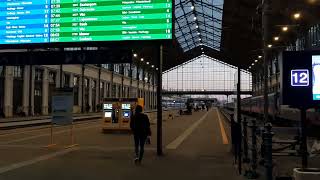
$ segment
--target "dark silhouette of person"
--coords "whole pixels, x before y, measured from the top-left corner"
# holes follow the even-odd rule
[[[130,127],[133,133],[134,137],[135,148],[135,152],[136,158],[135,156],[135,161],[136,165],[138,163],[140,164],[143,158],[144,152],[144,146],[148,135],[151,135],[150,124],[148,116],[142,113],[142,106],[138,105],[137,105],[135,109],[135,113],[132,117],[130,123]]]

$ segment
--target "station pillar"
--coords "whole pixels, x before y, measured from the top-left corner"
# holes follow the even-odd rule
[[[30,79],[29,77],[30,75],[30,66],[24,66],[23,84],[23,98],[22,100],[23,112],[27,115],[29,111],[29,89],[30,81],[29,83]]]
[[[163,47],[164,46],[160,45],[160,50],[158,50],[159,54],[158,71],[157,70],[158,75],[157,78],[158,76],[157,92],[157,155],[159,156],[163,155],[162,144],[162,70],[163,52]]]
[[[72,88],[74,87],[74,75],[72,72],[70,75],[69,87]]]
[[[4,87],[5,87],[4,94],[4,113],[5,117],[12,117],[13,113],[13,67],[11,66],[6,66],[5,74],[5,78]]]
[[[48,115],[48,98],[50,98],[52,97],[48,97],[49,89],[49,78],[48,69],[46,68],[44,68],[43,72],[42,89],[42,115]]]
[[[269,19],[271,15],[271,0],[265,0],[263,1],[262,2],[262,22],[263,38],[263,42],[262,40],[264,58],[263,69],[264,76],[263,81],[264,87],[263,85],[264,91],[263,89],[264,103],[264,120],[266,123],[269,122],[268,109],[269,104],[268,97],[268,62],[270,59],[270,54],[271,48],[268,47],[270,36],[270,21]]]
[[[84,113],[85,112],[84,97],[84,80],[85,66],[83,63],[81,66],[82,71],[81,74],[81,81],[79,83],[79,103],[81,111],[81,113]]]
[[[92,89],[93,85],[92,87],[93,81],[93,80],[89,78],[88,77],[89,82],[88,83],[89,94],[88,97],[89,95],[88,99],[88,103],[90,107],[89,112],[92,112],[93,108],[92,99],[93,101],[92,93]]]

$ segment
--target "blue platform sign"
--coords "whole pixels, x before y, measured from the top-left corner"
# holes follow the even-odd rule
[[[309,86],[309,70],[307,69],[298,69],[294,70],[291,70],[291,86],[295,87],[296,86],[300,86],[305,87]]]
[[[67,125],[72,124],[73,120],[73,89],[71,88],[60,88],[55,90],[53,97],[52,95],[52,124],[61,125]]]

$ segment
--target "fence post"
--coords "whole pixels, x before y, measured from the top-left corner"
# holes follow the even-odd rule
[[[247,119],[248,118],[244,117],[243,122],[243,141],[244,153],[244,157],[243,162],[246,163],[250,162],[250,161],[248,157],[248,140],[247,129],[248,121],[247,123]]]
[[[237,132],[236,139],[237,137],[236,142],[236,149],[238,156],[237,154],[238,158],[238,173],[241,174],[242,172],[242,135],[241,120],[241,116],[236,123],[236,134]]]
[[[246,174],[246,175],[248,178],[249,179],[254,179],[258,178],[258,175],[256,171],[257,167],[257,148],[256,131],[257,129],[256,122],[253,118],[251,128],[251,146],[251,168]]]
[[[261,158],[259,162],[260,165],[263,166],[265,165],[265,151],[266,153],[265,147],[266,149],[265,144],[265,140],[264,142],[265,136],[265,132],[266,134],[265,128],[261,128],[259,131],[259,132],[261,136],[262,142],[260,146],[260,154]]]
[[[273,132],[271,131],[272,127],[271,123],[269,123],[265,125],[266,130],[264,134],[265,153],[264,156],[265,161],[266,175],[266,180],[272,180],[273,178],[273,170],[272,153],[272,142]]]

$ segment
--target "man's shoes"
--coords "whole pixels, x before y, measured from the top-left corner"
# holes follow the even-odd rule
[[[136,165],[139,163],[139,158],[135,158],[134,161]]]

